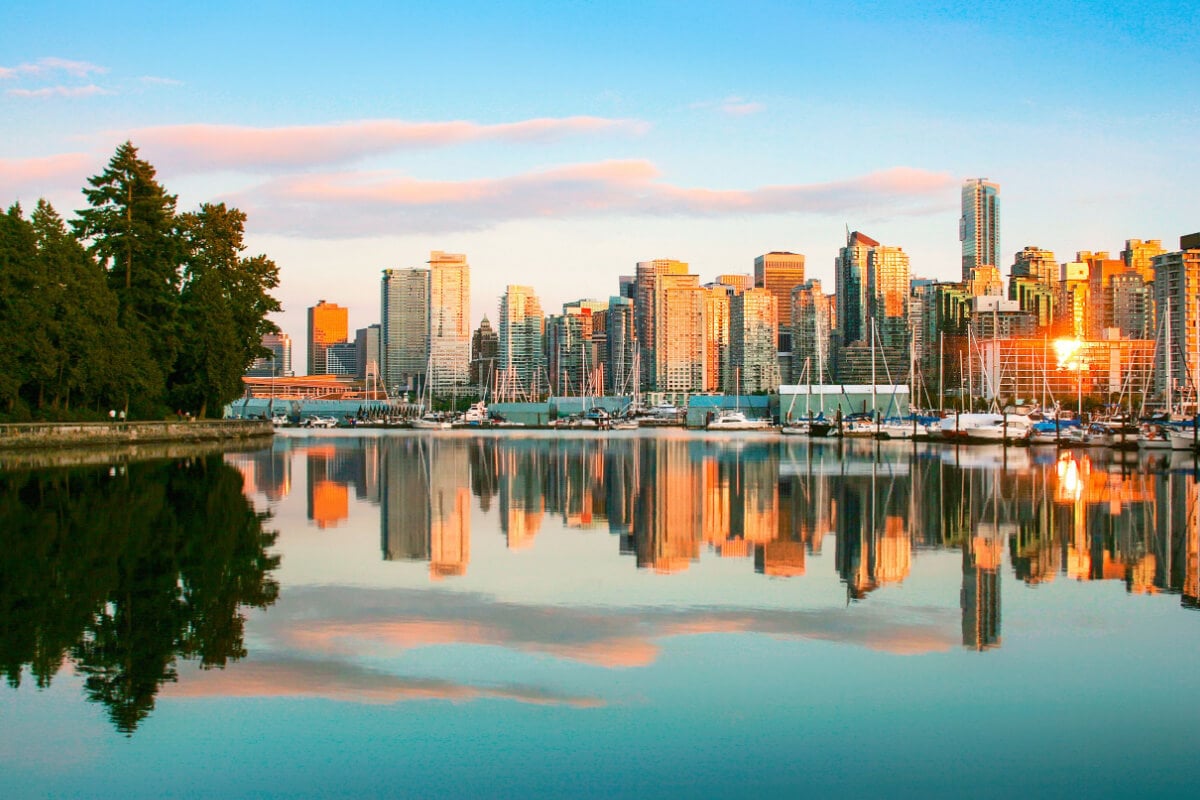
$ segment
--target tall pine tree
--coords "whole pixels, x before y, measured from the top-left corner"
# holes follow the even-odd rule
[[[179,344],[178,317],[182,242],[176,231],[176,199],[157,182],[155,168],[139,158],[136,148],[128,141],[118,147],[104,172],[89,179],[84,192],[90,207],[80,210],[73,225],[79,238],[88,243],[88,250],[108,272],[109,282],[118,299],[119,322],[128,339],[134,359],[127,389],[127,403],[132,402],[137,413],[155,415],[165,409],[167,376],[173,371]]]

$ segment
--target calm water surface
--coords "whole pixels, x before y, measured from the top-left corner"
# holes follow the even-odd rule
[[[1200,495],[1191,458],[1110,463],[1100,454],[792,442],[768,436],[665,433],[467,435],[466,434],[282,434],[263,452],[0,473],[0,772],[3,797],[734,796],[1143,796],[1193,793],[1200,754]]]

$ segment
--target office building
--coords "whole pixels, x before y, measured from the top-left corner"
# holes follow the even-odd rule
[[[792,339],[793,353],[791,382],[797,383],[823,384],[829,373],[829,361],[831,357],[832,307],[831,297],[824,293],[820,280],[811,279],[793,289],[791,301],[792,309]]]
[[[509,285],[500,303],[500,309],[496,396],[498,400],[538,399],[548,390],[543,349],[545,321],[540,301],[530,286]]]
[[[778,351],[783,352],[791,352],[791,294],[793,289],[805,281],[805,255],[783,251],[774,251],[754,258],[754,286],[765,289],[774,294],[779,311],[778,322],[779,336]]]
[[[1164,360],[1155,376],[1156,389],[1165,404],[1169,395],[1171,406],[1184,406],[1187,413],[1195,412],[1196,383],[1200,375],[1200,263],[1200,233],[1181,237],[1180,251],[1161,254],[1153,257],[1155,303],[1157,312],[1162,318],[1162,332],[1159,337],[1160,357]],[[1169,351],[1169,356],[1160,355]]]
[[[634,304],[631,297],[622,295],[610,298],[606,321],[605,339],[607,368],[606,375],[606,385],[607,393],[613,395],[631,395],[639,392],[639,377],[636,372],[637,362],[637,344],[634,319]]]
[[[634,292],[635,328],[639,345],[642,388],[649,391],[663,391],[658,385],[659,371],[658,357],[656,348],[659,343],[659,315],[665,292],[665,286],[670,285],[678,288],[681,275],[685,282],[689,278],[699,281],[693,276],[687,276],[688,264],[668,259],[658,259],[653,261],[637,262]],[[669,276],[676,276],[675,280],[664,283],[663,279]]]
[[[485,314],[480,325],[472,335],[469,382],[481,393],[494,387],[494,378],[499,351],[499,336]]]
[[[261,346],[271,352],[270,356],[261,356],[255,359],[245,373],[249,377],[289,377],[293,376],[292,359],[292,341],[289,335],[282,333],[270,333],[262,335]]]
[[[706,292],[704,317],[705,335],[705,369],[704,392],[732,392],[732,380],[730,350],[730,310],[732,297],[739,296],[753,287],[738,289],[722,282],[707,284],[704,288]]]
[[[307,366],[309,375],[328,374],[325,352],[329,345],[347,341],[348,327],[348,309],[320,300],[316,306],[309,307],[307,316],[308,340]]]
[[[422,268],[383,270],[381,289],[382,372],[387,389],[394,394],[405,392],[416,395],[423,389],[428,360],[430,271]]]
[[[429,346],[430,382],[434,396],[450,396],[466,386],[469,376],[470,350],[470,270],[465,255],[432,251],[429,262]]]
[[[358,329],[355,335],[356,357],[356,376],[361,380],[382,380],[382,325],[373,323],[365,328]]]
[[[357,364],[358,348],[356,342],[338,342],[326,346],[325,355],[326,368],[324,374],[346,377],[357,377]]]
[[[1001,261],[999,227],[1000,217],[999,186],[982,178],[966,180],[962,188],[962,213],[959,233],[962,246],[962,279],[964,283],[989,284],[993,282],[985,276],[985,271],[998,273]]]
[[[778,337],[778,301],[770,289],[756,288],[730,298],[729,324],[730,358],[735,373],[734,384],[726,390],[738,394],[777,391],[780,381],[776,352]]]

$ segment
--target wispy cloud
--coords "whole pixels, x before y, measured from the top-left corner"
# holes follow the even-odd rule
[[[750,101],[738,96],[729,96],[723,99],[715,101],[702,101],[690,104],[689,108],[701,110],[712,110],[732,116],[744,116],[762,112],[766,109],[765,104],[755,101]]]
[[[391,119],[355,121],[335,124],[265,128],[224,125],[198,124],[150,127],[117,134],[131,138],[155,158],[178,169],[233,169],[270,170],[340,164],[395,151],[434,148],[476,141],[543,142],[584,135],[614,134],[637,135],[648,129],[646,122],[586,116],[559,118],[539,118],[508,123],[484,124],[468,121],[418,122]]]
[[[32,62],[26,62],[10,67],[0,66],[0,79],[10,79],[22,76],[42,76],[59,73],[81,78],[93,74],[102,74],[108,72],[107,68],[83,61],[71,60],[55,57],[45,57]]]
[[[898,167],[840,181],[769,186],[750,189],[717,189],[678,186],[662,180],[658,167],[646,160],[623,160],[570,165],[500,178],[463,181],[427,181],[385,172],[345,172],[279,177],[231,199],[254,212],[257,223],[275,231],[323,238],[394,233],[436,233],[483,229],[511,220],[575,218],[625,214],[708,217],[788,213],[828,215],[869,211],[873,214],[916,215],[951,207],[956,180],[948,174]]]
[[[31,98],[64,97],[82,97],[113,94],[113,92],[92,84],[81,86],[71,86],[59,85],[34,89],[20,88],[13,88],[6,91],[7,96]]]
[[[538,705],[558,705],[581,708],[602,706],[603,702],[597,698],[562,694],[535,686],[517,685],[476,685],[439,679],[399,676],[363,667],[346,661],[267,657],[233,665],[226,670],[204,670],[188,665],[181,668],[180,681],[164,685],[162,695],[170,697],[317,697],[347,702],[385,704],[414,700],[443,700],[462,702],[480,699],[500,699]]]
[[[183,85],[183,81],[171,78],[156,76],[142,76],[137,80],[144,85],[169,86],[179,86]]]

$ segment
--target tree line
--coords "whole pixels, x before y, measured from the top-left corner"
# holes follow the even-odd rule
[[[246,256],[243,239],[246,214],[223,203],[203,203],[197,211],[177,213],[176,199],[157,181],[154,167],[140,158],[132,142],[120,145],[102,173],[89,179],[83,193],[88,204],[68,223],[42,198],[28,217],[18,202],[0,216],[0,417],[8,420],[106,418],[110,409],[124,410],[132,418],[161,418],[181,410],[203,417],[217,414],[242,392],[241,376],[254,358],[269,354],[261,345],[262,335],[279,330],[267,315],[282,308],[270,292],[278,286],[278,266],[265,255]]]

